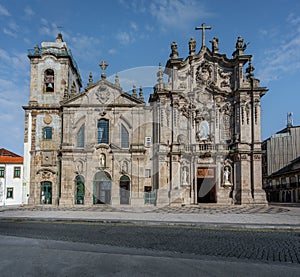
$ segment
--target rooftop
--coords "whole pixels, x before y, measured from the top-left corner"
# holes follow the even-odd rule
[[[0,164],[22,164],[23,162],[23,157],[20,156],[4,148],[0,148]]]

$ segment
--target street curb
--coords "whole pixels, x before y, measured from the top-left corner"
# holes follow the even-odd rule
[[[0,217],[0,222],[10,222],[14,221],[23,222],[41,222],[64,223],[75,223],[106,224],[122,224],[127,225],[157,227],[157,226],[164,227],[190,227],[204,229],[238,230],[242,230],[245,231],[249,230],[266,231],[293,231],[300,232],[300,225],[292,225],[270,224],[241,223],[207,222],[193,222],[171,221],[138,220],[114,219],[95,219],[73,218],[58,218],[26,217]]]

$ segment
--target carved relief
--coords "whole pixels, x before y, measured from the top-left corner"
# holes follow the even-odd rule
[[[232,73],[230,72],[226,72],[220,69],[218,71],[220,78],[221,76],[221,80],[220,84],[221,88],[223,88],[230,87],[230,85],[231,81],[230,83]]]
[[[99,102],[104,104],[105,103],[109,100],[110,94],[110,92],[108,91],[106,86],[102,84],[102,86],[101,84],[95,94],[97,98],[97,99]]]
[[[50,114],[46,114],[44,117],[44,120],[43,120],[46,125],[47,123],[47,125],[51,123],[52,121],[52,116]]]
[[[211,64],[206,61],[204,61],[201,65],[197,67],[196,76],[196,82],[200,84],[207,85],[209,86],[212,83],[213,79],[212,80],[213,67]]]
[[[261,159],[261,155],[259,154],[254,154],[253,156],[254,160],[260,160]]]

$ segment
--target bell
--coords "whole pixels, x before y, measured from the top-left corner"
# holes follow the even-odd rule
[[[47,88],[49,88],[53,89],[53,87],[52,83],[48,83]]]

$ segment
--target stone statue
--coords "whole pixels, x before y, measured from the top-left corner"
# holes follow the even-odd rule
[[[127,171],[128,173],[128,165],[127,161],[123,161],[122,166],[122,171],[126,173]]]
[[[100,154],[99,163],[100,163],[100,167],[105,167],[105,155],[104,154]]]
[[[182,184],[183,186],[187,186],[188,184],[188,170],[185,166],[182,171]]]
[[[177,44],[176,42],[172,42],[171,45],[171,52],[170,57],[171,59],[176,58],[178,58]]]
[[[246,44],[245,42],[243,45],[244,40],[243,38],[239,36],[236,43],[236,47],[235,45],[236,48],[235,52],[233,54],[234,58],[236,56],[243,55],[249,43]]]
[[[196,46],[196,40],[193,38],[191,38],[189,42],[189,55],[191,55],[191,56],[195,54]]]
[[[209,125],[207,121],[205,120],[201,122],[200,127],[199,134],[200,140],[207,140],[209,137]]]
[[[214,53],[218,53],[219,48],[218,45],[218,40],[219,42],[218,38],[214,37],[210,42],[212,43],[212,52]]]
[[[224,178],[224,185],[229,185],[231,184],[229,178],[230,178],[230,174],[231,174],[228,166],[226,166],[224,170],[223,176]]]

